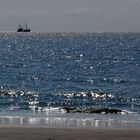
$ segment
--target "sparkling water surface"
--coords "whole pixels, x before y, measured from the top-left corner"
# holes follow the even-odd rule
[[[62,108],[65,107],[98,108],[112,108],[126,110],[129,112],[139,115],[140,113],[140,33],[0,33],[0,115],[16,115],[47,116],[67,116]],[[139,117],[134,118],[139,122]],[[125,116],[124,119],[129,118]]]

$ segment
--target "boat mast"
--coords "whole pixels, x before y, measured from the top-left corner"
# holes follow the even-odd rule
[[[25,29],[27,30],[28,29],[27,22],[25,24]]]

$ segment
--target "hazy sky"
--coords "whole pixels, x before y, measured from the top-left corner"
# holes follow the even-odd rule
[[[73,32],[76,31],[84,32],[105,31],[113,32],[116,31],[129,31],[136,32],[134,31],[140,32],[140,0],[0,0],[0,31],[15,31],[17,27],[17,23],[23,23],[28,22],[33,32],[34,31],[62,32],[69,31]]]

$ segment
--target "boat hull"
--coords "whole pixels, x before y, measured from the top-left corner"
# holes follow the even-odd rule
[[[30,29],[24,30],[22,30],[18,29],[17,32],[30,32],[31,30]]]

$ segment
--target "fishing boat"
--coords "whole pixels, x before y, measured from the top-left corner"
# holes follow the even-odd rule
[[[30,32],[31,30],[28,26],[26,22],[25,26],[23,26],[20,24],[18,24],[17,32]]]

